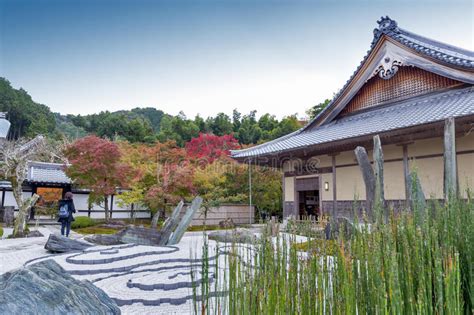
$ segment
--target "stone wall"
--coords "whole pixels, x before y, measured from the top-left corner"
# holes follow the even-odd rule
[[[206,225],[218,225],[218,223],[227,219],[231,219],[236,224],[250,224],[255,223],[255,208],[253,205],[250,209],[249,205],[235,204],[225,204],[215,208],[210,208],[207,214]],[[195,215],[190,225],[195,226],[204,225],[204,209],[200,209]],[[185,205],[181,213],[181,217],[183,216],[186,210],[188,205]]]

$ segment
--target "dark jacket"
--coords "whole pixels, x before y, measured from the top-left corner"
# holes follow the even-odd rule
[[[59,217],[58,222],[68,221],[66,222],[71,222],[75,220],[73,216],[73,213],[76,213],[76,211],[73,200],[69,199],[68,200],[64,199],[62,200],[60,200],[58,206],[58,211],[63,205],[67,204],[68,206],[69,216],[66,218],[60,218]]]

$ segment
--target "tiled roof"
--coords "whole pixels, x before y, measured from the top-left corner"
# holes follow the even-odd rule
[[[10,122],[5,118],[5,114],[0,112],[0,138],[5,138],[7,137],[10,126]]]
[[[385,35],[402,44],[407,47],[427,56],[428,57],[436,59],[449,65],[454,65],[461,68],[468,69],[474,69],[474,52],[436,41],[408,31],[398,27],[398,23],[386,16],[377,21],[379,26],[373,30],[374,36],[370,48],[356,69],[340,90],[334,96],[331,102],[326,106],[325,110],[322,111],[306,125],[303,129],[310,127],[316,121],[320,120],[326,113],[332,109],[333,105],[337,102],[338,98],[345,90],[365,63],[375,47],[380,40]]]
[[[420,53],[443,62],[449,64],[468,69],[474,69],[474,52],[436,41],[408,31],[403,29],[399,28],[397,22],[388,17],[383,17],[378,21],[379,27],[374,30],[374,39],[371,46],[372,49],[383,34]]]
[[[30,182],[53,183],[70,184],[71,180],[67,177],[63,169],[64,165],[55,163],[33,162],[29,162],[28,168],[28,172],[27,181]]]
[[[243,150],[232,151],[232,158],[243,158],[278,153],[299,148],[367,135],[375,134],[387,131],[440,121],[450,117],[459,117],[469,115],[474,115],[474,86],[464,88],[435,93],[395,103],[379,108],[345,117],[311,130],[306,130],[301,129],[284,137],[250,148]]]

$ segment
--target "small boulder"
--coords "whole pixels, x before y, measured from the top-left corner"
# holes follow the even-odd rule
[[[42,237],[44,236],[41,232],[37,230],[32,230],[34,231],[30,231],[27,235],[26,237],[30,238],[31,237]]]
[[[57,253],[61,253],[73,251],[80,251],[88,248],[89,247],[94,246],[86,242],[67,238],[67,237],[60,235],[54,234],[50,234],[50,235],[45,245],[45,249],[51,252]]]
[[[215,231],[208,234],[208,239],[216,241],[226,243],[244,243],[251,244],[255,242],[257,238],[255,234],[245,229],[238,229],[234,230]]]
[[[232,219],[230,218],[228,218],[224,220],[219,222],[219,227],[225,229],[230,229],[235,228],[235,225]]]
[[[54,315],[71,314],[120,314],[121,312],[115,301],[108,296],[104,291],[98,288],[88,281],[80,281],[75,279],[70,275],[58,264],[53,259],[48,259],[29,266],[20,268],[0,275],[0,314],[50,314]]]

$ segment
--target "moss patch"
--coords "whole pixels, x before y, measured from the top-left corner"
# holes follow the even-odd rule
[[[312,253],[318,255],[322,255],[320,254],[335,256],[338,250],[338,244],[335,240],[314,239],[309,241],[301,243],[293,244],[292,247],[298,251],[303,251]]]
[[[80,234],[86,235],[95,234],[114,234],[118,232],[119,231],[118,229],[99,227],[84,227],[86,228],[82,228],[74,229],[74,231]]]
[[[72,229],[76,229],[89,227],[97,225],[100,223],[102,223],[102,221],[92,219],[88,217],[80,216],[76,217],[75,216],[75,221],[72,222],[71,227]]]
[[[223,228],[217,225],[206,225],[208,226],[200,225],[195,225],[197,226],[192,226],[188,227],[187,231],[193,232],[200,231],[205,231],[222,230],[229,230],[233,228]]]

